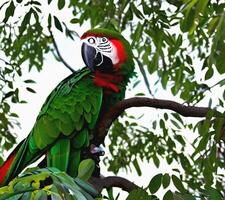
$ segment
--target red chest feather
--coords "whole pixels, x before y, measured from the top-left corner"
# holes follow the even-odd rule
[[[97,86],[105,88],[111,90],[116,93],[119,93],[120,91],[120,90],[117,84],[121,82],[123,79],[124,78],[120,75],[116,74],[110,75],[112,74],[104,74],[98,71],[96,71],[94,77],[94,84]]]

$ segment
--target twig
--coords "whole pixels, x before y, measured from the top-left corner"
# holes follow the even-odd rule
[[[60,52],[59,51],[58,47],[55,40],[52,32],[50,28],[51,27],[48,27],[50,34],[50,35],[52,39],[53,45],[56,51],[58,56],[64,65],[73,73],[76,71],[63,59],[63,58]]]
[[[116,187],[120,188],[125,191],[127,192],[131,192],[132,190],[137,189],[140,187],[138,186],[132,182],[124,178],[117,176],[109,176],[107,177],[102,177],[98,178],[96,177],[92,177],[87,181],[90,182],[99,193],[105,188],[107,189],[109,188]]]
[[[137,60],[138,66],[142,75],[144,79],[145,84],[149,93],[153,98],[154,96],[150,88],[150,85],[146,74],[145,69],[144,70],[142,63],[137,59],[139,58],[135,58],[136,62]]]
[[[213,111],[214,112],[214,116],[219,117],[225,118],[222,114],[215,110],[213,110],[207,107],[203,107],[187,106],[184,105],[173,101],[167,100],[155,99],[144,97],[134,97],[132,98],[123,100],[119,102],[114,106],[103,116],[99,122],[97,131],[96,135],[96,139],[97,143],[104,143],[104,139],[110,127],[114,120],[120,116],[124,111],[125,110],[132,107],[148,107],[172,110],[186,117],[206,117],[209,111]]]
[[[10,65],[11,67],[11,64],[7,61],[1,58],[0,59],[0,60],[4,62],[6,65]]]

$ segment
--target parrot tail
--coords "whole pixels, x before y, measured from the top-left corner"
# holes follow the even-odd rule
[[[16,152],[13,152],[3,164],[0,168],[0,185],[2,185],[5,179],[7,173],[16,155]]]
[[[12,166],[14,162],[18,151],[24,142],[24,140],[20,142],[13,151],[8,157],[7,159],[0,168],[0,186],[2,186],[9,180],[7,180],[9,176],[9,171]]]

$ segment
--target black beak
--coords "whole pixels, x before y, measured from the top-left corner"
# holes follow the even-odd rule
[[[113,65],[111,59],[105,56],[101,53],[96,51],[97,50],[93,47],[88,45],[89,44],[83,43],[82,46],[82,50],[81,48],[82,53],[82,57],[86,66],[92,71],[93,71],[96,69],[97,69],[103,72],[112,72],[113,70]]]
[[[81,48],[82,53],[82,57],[85,64],[91,71],[94,71],[94,59],[96,55],[96,51],[95,48],[90,46],[85,43],[82,44],[82,50]]]

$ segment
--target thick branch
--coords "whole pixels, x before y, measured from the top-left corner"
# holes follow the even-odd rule
[[[58,56],[62,62],[70,71],[74,73],[75,71],[63,58],[59,50],[55,40],[52,32],[50,28],[49,29],[50,35],[52,39],[53,45],[55,49]]]
[[[98,129],[97,132],[97,139],[99,143],[103,143],[104,141],[105,136],[106,136],[109,129],[114,120],[120,116],[124,111],[125,110],[132,107],[148,107],[164,109],[168,109],[176,112],[186,117],[206,117],[206,116],[209,111],[213,111],[215,116],[220,117],[225,117],[222,114],[217,111],[211,109],[207,107],[186,106],[170,100],[153,99],[145,97],[134,97],[132,98],[123,100],[119,102],[114,106],[107,112],[99,123]]]
[[[110,176],[106,177],[100,177],[102,178],[92,177],[89,180],[89,181],[99,193],[105,188],[108,189],[113,187],[117,187],[120,188],[125,191],[130,192],[135,189],[140,188],[137,185],[130,181],[124,178],[116,176]]]

